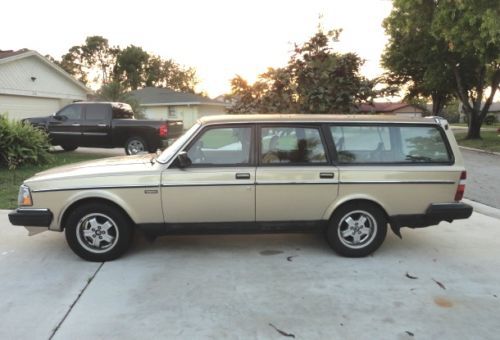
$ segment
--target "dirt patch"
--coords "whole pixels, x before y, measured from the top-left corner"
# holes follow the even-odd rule
[[[443,308],[451,308],[453,305],[452,301],[443,297],[435,297],[434,300],[435,304]]]

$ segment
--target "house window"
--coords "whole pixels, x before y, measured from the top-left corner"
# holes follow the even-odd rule
[[[168,117],[171,118],[177,118],[177,113],[175,107],[168,107]]]

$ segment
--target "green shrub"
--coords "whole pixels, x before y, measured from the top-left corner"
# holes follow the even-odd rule
[[[497,120],[495,115],[489,115],[484,119],[484,123],[487,125],[491,125],[494,124]]]
[[[34,127],[29,124],[23,124],[22,122],[14,120],[9,120],[6,115],[0,115],[0,167],[7,167],[11,170],[15,169],[19,166],[26,164],[43,164],[53,160],[49,152],[50,144],[47,134],[43,131]]]

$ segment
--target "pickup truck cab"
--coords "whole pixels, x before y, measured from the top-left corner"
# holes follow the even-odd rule
[[[470,217],[473,207],[461,202],[465,188],[466,173],[460,151],[448,123],[440,118],[411,119],[392,116],[310,115],[263,115],[234,115],[203,117],[160,155],[154,154],[112,158],[73,164],[39,173],[24,182],[19,191],[19,208],[8,215],[12,224],[65,232],[68,244],[75,253],[87,260],[102,261],[115,259],[125,252],[130,243],[133,231],[138,228],[150,235],[186,233],[323,232],[332,249],[343,256],[358,257],[369,255],[381,245],[385,238],[388,226],[399,236],[401,227],[419,228]]]
[[[127,154],[136,154],[140,152],[154,152],[166,144],[167,139],[175,138],[182,134],[183,130],[182,120],[168,121],[144,120],[135,119],[132,109],[129,104],[116,102],[78,102],[66,106],[51,116],[38,118],[28,118],[23,120],[45,130],[49,134],[52,145],[60,145],[65,151],[71,151],[81,146],[86,147],[112,148],[119,147],[124,147]]]

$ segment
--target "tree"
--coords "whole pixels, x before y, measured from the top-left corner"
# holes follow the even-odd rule
[[[445,61],[447,53],[447,45],[434,36],[431,30],[432,22],[436,7],[434,1],[430,0],[424,1],[395,1],[394,8],[389,17],[384,20],[383,25],[386,33],[390,38],[382,57],[382,66],[388,70],[385,76],[385,82],[391,86],[406,86],[406,101],[411,101],[431,98],[433,104],[432,115],[439,115],[447,102],[453,98],[455,92],[452,70]]]
[[[128,103],[132,108],[137,118],[145,118],[143,111],[138,101],[130,95],[129,91],[118,82],[114,81],[102,85],[100,89],[97,92],[97,96],[100,101],[121,102]]]
[[[69,49],[69,51],[61,57],[61,62],[57,64],[66,71],[84,84],[87,84],[88,80],[87,74],[87,70],[85,68],[83,59],[81,46],[74,46]]]
[[[122,83],[127,88],[135,90],[143,85],[146,79],[145,75],[150,55],[140,47],[131,45],[119,52],[116,59],[116,63],[114,67],[114,80]]]
[[[375,93],[373,89],[375,83],[359,75],[359,69],[363,63],[362,59],[354,53],[341,54],[333,51],[330,47],[330,43],[338,40],[341,30],[333,30],[325,33],[320,27],[317,33],[302,45],[295,45],[294,53],[290,58],[287,66],[282,68],[269,68],[267,72],[261,74],[253,85],[249,85],[243,78],[237,76],[231,80],[231,93],[228,97],[235,103],[231,110],[236,113],[245,112],[288,112],[321,113],[352,112],[360,102],[371,100]]]
[[[468,139],[480,138],[480,130],[500,83],[500,26],[497,21],[500,16],[500,3],[496,0],[424,0],[420,1],[404,0],[394,0],[392,13],[385,21],[386,31],[391,37],[383,59],[385,64],[395,76],[401,77],[401,82],[415,88],[417,92],[423,93],[431,91],[449,96],[451,92],[459,99],[468,118]],[[398,48],[402,49],[399,55],[402,64],[397,66]],[[408,70],[403,69],[406,62]],[[422,40],[412,39],[416,36]]]
[[[196,72],[194,68],[186,68],[179,65],[171,59],[167,59],[165,60],[158,56],[154,55],[150,55],[145,71],[145,86],[166,87],[178,91],[194,93],[194,89],[198,81],[196,77]]]
[[[95,75],[92,80],[97,83],[104,84],[108,83],[116,60],[116,57],[120,50],[118,47],[110,47],[107,39],[100,36],[90,36],[86,38],[85,44],[81,46],[82,58],[83,61],[88,73],[92,73]]]

